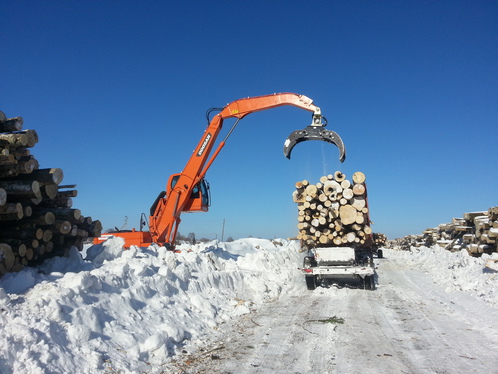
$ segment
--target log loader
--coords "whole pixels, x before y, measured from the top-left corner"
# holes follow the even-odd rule
[[[244,98],[232,102],[221,108],[212,108],[207,112],[208,125],[192,155],[181,173],[174,174],[169,177],[165,191],[160,192],[151,208],[148,225],[149,231],[142,230],[148,224],[144,213],[140,220],[140,230],[135,229],[124,231],[118,230],[104,234],[94,240],[95,244],[101,243],[111,236],[125,238],[125,247],[135,246],[147,247],[154,242],[171,250],[175,250],[175,240],[180,222],[181,212],[207,212],[210,204],[209,186],[205,178],[206,173],[224,146],[228,138],[240,120],[249,114],[260,111],[287,105],[297,107],[312,112],[312,123],[304,129],[292,132],[284,143],[284,156],[290,159],[291,152],[295,145],[303,141],[314,140],[324,141],[336,145],[340,152],[340,162],[344,161],[346,156],[344,143],[338,134],[333,131],[325,129],[327,122],[321,111],[309,97],[292,93],[274,93],[276,94]],[[224,120],[235,117],[235,122],[225,137],[213,152],[215,142],[222,128]],[[209,116],[214,111],[219,111],[211,120]]]

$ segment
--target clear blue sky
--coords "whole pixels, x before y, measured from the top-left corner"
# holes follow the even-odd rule
[[[472,211],[486,210],[498,204],[498,1],[490,1],[123,1],[41,1],[4,0],[0,2],[0,38],[3,52],[0,61],[0,109],[10,117],[23,116],[26,128],[36,129],[41,141],[31,150],[43,168],[61,167],[66,175],[62,184],[76,184],[79,194],[72,205],[110,228],[123,225],[125,216],[129,218],[128,228],[138,225],[140,213],[147,212],[170,175],[181,171],[206,128],[205,111],[211,107],[221,107],[239,98],[282,92],[293,92],[311,97],[328,119],[330,129],[339,133],[348,148],[345,164],[339,164],[337,148],[327,143],[308,142],[297,145],[289,161],[282,155],[283,140],[293,131],[309,125],[310,113],[293,107],[283,107],[250,115],[242,120],[208,173],[213,203],[209,213],[184,214],[180,233],[195,232],[197,237],[219,237],[225,219],[225,237],[290,237],[297,233],[296,207],[291,198],[295,181],[307,179],[316,184],[321,176],[341,169],[350,178],[356,170],[366,173],[373,231],[385,233],[390,239],[419,232]],[[226,121],[220,140],[233,122]]]

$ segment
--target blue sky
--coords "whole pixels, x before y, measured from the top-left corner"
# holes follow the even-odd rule
[[[10,117],[23,116],[25,129],[36,129],[41,140],[31,151],[43,168],[63,168],[65,184],[76,184],[79,193],[72,206],[103,222],[104,228],[121,227],[128,216],[128,228],[138,225],[141,212],[148,212],[158,193],[163,190],[169,175],[180,172],[206,129],[205,111],[244,97],[291,91],[312,98],[329,121],[328,128],[340,134],[347,148],[347,160],[341,165],[335,146],[319,142],[300,143],[289,161],[282,154],[283,141],[293,131],[310,125],[310,113],[293,107],[283,107],[252,114],[241,121],[207,175],[211,187],[212,207],[208,213],[183,214],[180,233],[220,239],[224,219],[226,237],[290,237],[297,234],[296,207],[291,198],[295,182],[306,178],[315,184],[321,176],[341,169],[349,179],[356,170],[366,173],[373,231],[385,233],[390,239],[419,232],[472,211],[486,210],[498,204],[498,2],[494,1],[87,1],[1,1],[0,37],[3,53],[0,63],[0,109]],[[230,127],[232,120],[226,122],[219,141]]]

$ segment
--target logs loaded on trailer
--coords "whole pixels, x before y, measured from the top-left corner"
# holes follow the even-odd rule
[[[59,168],[40,168],[39,163],[30,150],[39,140],[36,130],[23,130],[23,117],[7,118],[4,113],[0,111],[0,275],[21,270],[24,266],[33,265],[47,258],[65,254],[73,245],[81,251],[84,241],[100,235],[102,228],[100,221],[82,215],[80,210],[73,208],[73,198],[77,196],[76,185],[62,185],[63,171]]]
[[[370,222],[365,175],[361,172],[354,173],[350,182],[342,172],[338,171],[333,174],[322,176],[318,184],[311,184],[306,180],[300,181],[295,184],[296,189],[293,193],[293,199],[298,205],[298,225],[299,233],[296,237],[301,240],[302,248],[308,248],[328,246],[374,246]]]

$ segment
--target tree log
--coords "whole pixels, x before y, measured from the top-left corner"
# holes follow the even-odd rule
[[[37,205],[41,207],[51,208],[55,208],[59,207],[64,208],[71,208],[73,204],[73,202],[72,198],[68,197],[64,198],[56,198],[49,200],[43,200]]]
[[[70,233],[72,229],[72,225],[70,221],[64,220],[57,220],[53,226],[55,231],[57,232],[65,235]]]
[[[0,177],[3,178],[15,177],[18,178],[24,177],[24,174],[30,174],[39,167],[38,161],[35,159],[30,159],[24,162],[20,162],[14,165],[0,165]]]
[[[40,189],[42,194],[42,197],[45,198],[51,199],[55,199],[58,193],[58,188],[57,184],[44,184],[46,185],[42,185]]]
[[[55,184],[59,185],[63,179],[63,171],[59,168],[46,168],[44,169],[38,169],[31,172],[29,176],[24,175],[22,178],[27,179],[37,180],[41,185],[48,184]]]
[[[7,200],[7,194],[6,190],[0,187],[0,206],[6,205],[5,204]]]
[[[0,206],[0,220],[7,221],[13,220],[17,220],[22,218],[24,213],[23,208],[21,203],[7,203],[2,206]]]
[[[22,129],[23,123],[23,118],[21,117],[15,117],[13,118],[3,120],[5,121],[0,121],[0,132],[12,132],[19,131]]]
[[[14,264],[15,260],[15,256],[13,252],[11,247],[7,244],[3,243],[0,243],[0,257],[2,264],[6,271],[10,271]]]
[[[335,181],[339,182],[339,183],[346,179],[346,175],[339,171],[337,171],[334,173],[334,177]]]
[[[365,192],[365,186],[362,184],[357,183],[353,185],[353,191],[354,195],[360,196],[364,194]]]
[[[350,245],[367,245],[371,231],[369,225],[368,210],[366,206],[366,186],[362,183],[351,184],[340,171],[331,176],[322,176],[316,185],[308,184],[300,197],[304,202],[298,204],[298,221],[299,237],[305,246]],[[359,172],[355,175],[359,181],[364,181],[364,174]],[[300,183],[296,184],[301,187]]]
[[[361,211],[362,211],[363,208],[365,208],[366,204],[365,198],[355,196],[352,200],[351,204],[356,210]]]
[[[349,188],[345,188],[347,189],[344,189],[342,193],[344,198],[348,200],[350,200],[354,195],[353,190]]]
[[[54,213],[50,211],[43,212],[35,209],[31,217],[25,219],[22,221],[36,225],[40,225],[45,226],[54,224],[56,218]]]
[[[20,239],[34,239],[41,240],[43,236],[43,230],[40,228],[21,228],[17,227],[11,228],[7,227],[3,227],[1,231],[3,237],[9,238]],[[1,238],[0,241],[1,243]]]
[[[28,140],[26,146],[27,147],[33,147],[39,140],[38,134],[37,134],[36,130],[27,130],[19,132],[26,135]]]
[[[75,197],[77,197],[78,191],[76,190],[74,190],[60,191],[60,188],[56,197],[57,198]]]
[[[342,205],[339,209],[339,215],[342,223],[346,225],[348,225],[356,222],[357,212],[357,211],[353,206],[349,205]]]
[[[355,172],[353,175],[353,179],[354,183],[359,184],[364,183],[366,179],[365,175],[361,172]]]
[[[0,145],[4,145],[18,147],[25,147],[28,143],[29,138],[26,134],[16,133],[11,133],[7,134],[0,134]]]
[[[78,209],[66,208],[59,207],[54,209],[50,208],[37,207],[33,207],[33,213],[34,215],[36,211],[39,214],[49,212],[53,213],[58,220],[62,220],[77,221],[80,217],[82,212]]]
[[[12,180],[10,181],[0,181],[0,187],[6,191],[8,195],[24,196],[28,196],[30,197],[35,196],[40,193],[40,186],[37,180]]]

